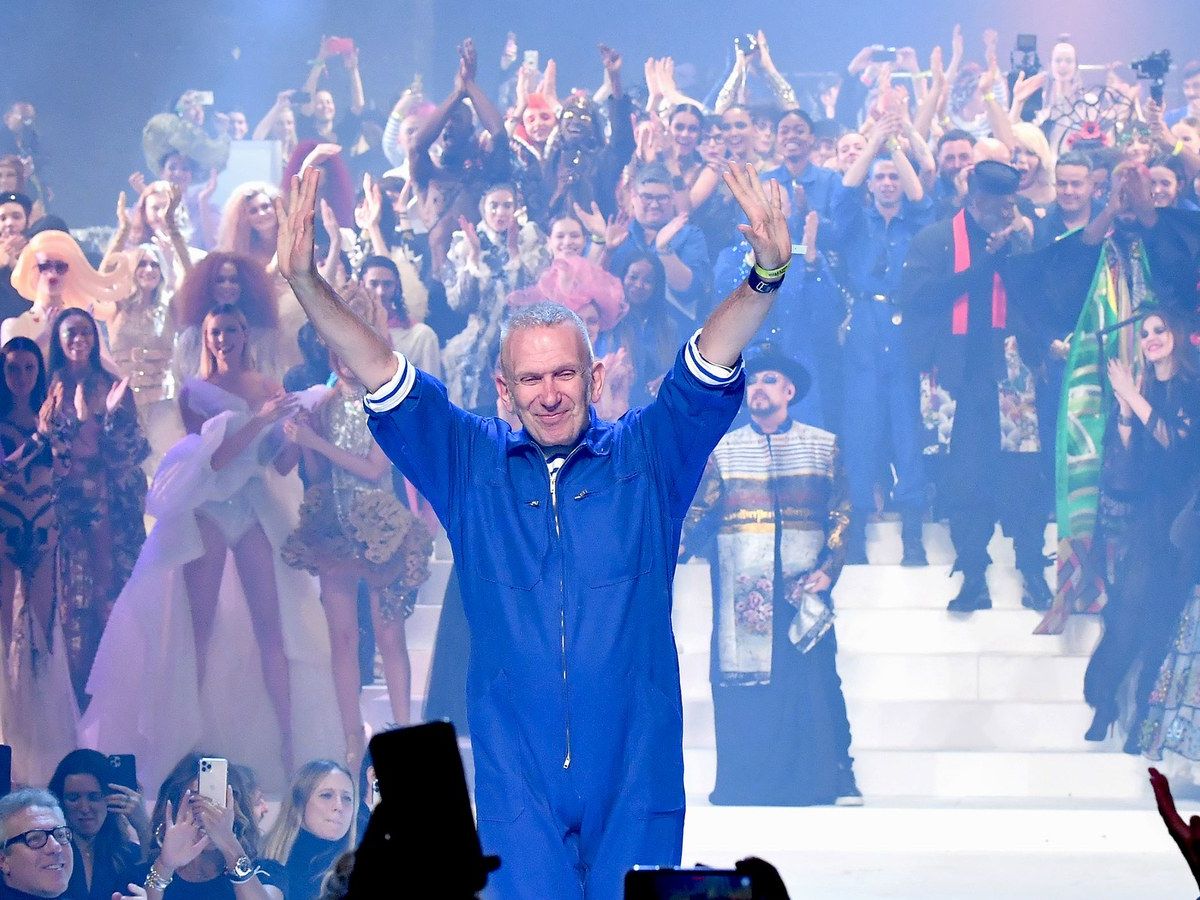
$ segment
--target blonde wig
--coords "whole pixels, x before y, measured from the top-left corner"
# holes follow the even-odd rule
[[[223,208],[217,237],[216,250],[258,257],[265,256],[269,259],[276,251],[275,245],[263,246],[262,242],[250,224],[245,203],[257,194],[264,194],[272,201],[281,194],[276,186],[260,181],[250,181],[237,186],[230,194]]]
[[[65,262],[69,266],[63,281],[62,299],[65,306],[96,310],[115,309],[115,303],[132,293],[132,267],[127,256],[117,256],[111,269],[103,273],[96,271],[87,260],[81,248],[67,232],[48,230],[36,234],[24,247],[12,272],[11,283],[21,295],[37,304],[44,304],[48,298],[38,295],[39,273],[38,269],[39,257]]]

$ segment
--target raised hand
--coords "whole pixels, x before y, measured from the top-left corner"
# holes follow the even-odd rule
[[[336,243],[340,250],[341,242],[341,236],[340,227],[333,209],[325,199],[321,198],[319,202],[322,223],[331,243]],[[358,210],[356,208],[356,220]]]
[[[197,194],[197,199],[202,203],[207,202],[213,195],[217,186],[218,173],[215,168],[210,170],[209,177]]]
[[[586,210],[578,203],[572,204],[576,215],[591,234],[597,237],[604,235],[607,225],[606,220],[594,200],[590,205],[590,210]]]
[[[139,196],[145,189],[146,185],[145,176],[139,170],[129,175],[128,182],[130,186]]]
[[[172,184],[170,188],[168,206],[164,216],[164,221],[167,227],[168,231],[174,227],[178,210],[183,200],[183,193],[178,185]]]
[[[295,394],[281,391],[266,400],[259,409],[255,416],[261,423],[268,425],[294,414],[300,407],[300,400]]]
[[[302,175],[293,176],[291,188],[291,209],[286,211],[281,197],[276,197],[273,202],[279,225],[277,239],[277,256],[280,272],[286,280],[318,277],[313,259],[316,194],[320,176],[319,169],[312,167],[305,170]]]
[[[601,57],[602,64],[607,75],[612,76],[618,73],[621,67],[622,62],[622,58],[619,52],[607,45],[599,43],[598,47]]]
[[[688,214],[684,212],[677,215],[667,222],[658,232],[656,236],[655,243],[657,251],[661,253],[669,248],[670,242],[679,232],[687,222],[688,218]]]
[[[86,391],[82,382],[76,385],[73,397],[73,404],[77,420],[80,422],[84,422],[88,420],[90,416],[90,410],[87,400]]]
[[[756,37],[757,54],[760,66],[764,69],[769,71],[774,70],[775,66],[771,57],[766,35],[762,29],[758,29]]]
[[[1186,823],[1178,812],[1172,795],[1167,777],[1152,767],[1148,769],[1158,811],[1169,833],[1187,862],[1194,877],[1200,885],[1200,816],[1192,815]]]
[[[629,232],[629,215],[622,211],[609,219],[604,231],[604,240],[606,248],[611,251],[622,244],[627,239]]]
[[[356,208],[355,215],[356,223],[359,228],[370,228],[379,224],[382,211],[382,198],[380,188],[373,180],[369,173],[363,173],[363,183],[364,199],[360,206]]]
[[[459,58],[460,62],[456,80],[456,86],[460,86],[464,89],[475,82],[477,71],[477,52],[472,38],[468,37],[458,47]]]
[[[191,791],[186,791],[179,810],[173,815],[171,802],[168,801],[165,808],[165,821],[166,825],[161,842],[161,848],[158,860],[165,869],[176,870],[193,861],[208,847],[210,842],[191,806]]]
[[[776,269],[787,263],[791,255],[791,240],[783,206],[782,189],[774,178],[764,187],[754,166],[748,164],[744,166],[733,164],[728,167],[722,176],[727,187],[747,218],[749,224],[739,224],[738,229],[750,244],[757,264],[764,269]]]
[[[482,247],[480,238],[474,224],[461,215],[459,218],[459,225],[467,245],[467,252],[468,258],[472,263],[477,265],[481,262],[482,256]]]
[[[805,263],[812,264],[816,262],[818,251],[817,241],[820,218],[816,211],[811,211],[805,216],[802,241],[805,247]]]
[[[118,194],[116,209],[116,218],[119,231],[125,231],[130,226],[129,217],[126,202],[126,193],[123,191]]]
[[[551,108],[555,108],[559,105],[557,91],[557,64],[553,58],[546,61],[541,82],[537,91],[542,94]]]
[[[1121,401],[1123,406],[1128,406],[1134,398],[1140,394],[1139,386],[1133,375],[1129,365],[1116,358],[1108,360],[1107,369],[1110,383],[1117,397]]]
[[[113,414],[121,405],[127,393],[130,382],[130,377],[125,377],[113,384],[107,394],[105,406],[108,414]]]

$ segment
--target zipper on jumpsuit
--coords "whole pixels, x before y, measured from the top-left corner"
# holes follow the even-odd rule
[[[562,769],[569,769],[571,764],[571,747],[570,714],[567,698],[567,683],[568,679],[566,647],[565,608],[565,578],[563,572],[560,568],[559,586],[560,590],[560,646],[565,718],[565,755],[562,765]],[[577,445],[567,455],[558,469],[553,472],[548,472],[550,493],[556,536],[561,541],[561,534],[557,502],[557,480],[566,465],[581,445]],[[560,565],[565,569],[565,560],[560,547]]]

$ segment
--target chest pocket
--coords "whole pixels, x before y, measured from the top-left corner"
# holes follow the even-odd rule
[[[607,482],[588,486],[579,483],[560,493],[560,518],[568,523],[575,546],[575,558],[580,576],[589,587],[599,588],[631,580],[649,572],[654,554],[651,546],[654,534],[650,521],[653,497],[646,474],[640,470],[619,475]]]
[[[514,496],[510,487],[500,477],[490,480],[483,480],[472,485],[472,494],[467,511],[465,553],[469,555],[468,565],[483,580],[518,590],[531,590],[541,579],[548,541],[548,501],[539,497],[523,501]]]

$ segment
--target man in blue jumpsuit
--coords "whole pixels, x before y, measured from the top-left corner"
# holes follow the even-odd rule
[[[447,529],[461,573],[461,588],[472,637],[468,700],[481,843],[503,861],[491,887],[503,898],[620,898],[624,872],[634,864],[676,865],[680,861],[684,809],[681,702],[677,657],[671,627],[671,588],[681,526],[707,459],[739,408],[744,390],[740,354],[767,314],[792,250],[779,187],[746,168],[724,176],[750,223],[744,228],[760,266],[715,311],[682,350],[654,401],[613,423],[599,421],[592,407],[603,387],[604,366],[594,360],[583,324],[556,304],[538,304],[513,317],[502,338],[498,392],[524,427],[515,433],[502,421],[474,416],[450,404],[443,386],[394,352],[346,307],[313,269],[311,236],[317,177],[312,171],[293,184],[294,209],[286,217],[280,204],[280,267],[320,335],[370,391],[365,400],[373,433],[388,455],[430,502]]]
[[[919,386],[908,361],[896,296],[908,246],[914,235],[932,221],[932,204],[897,139],[898,121],[889,116],[873,131],[866,150],[843,176],[844,189],[832,210],[832,227],[824,245],[841,253],[844,263],[843,283],[854,302],[844,345],[844,414],[842,438],[852,511],[846,563],[866,564],[865,521],[875,509],[875,488],[884,472],[892,503],[902,513],[903,565],[926,565],[921,528],[926,504],[926,483],[920,446]]]

